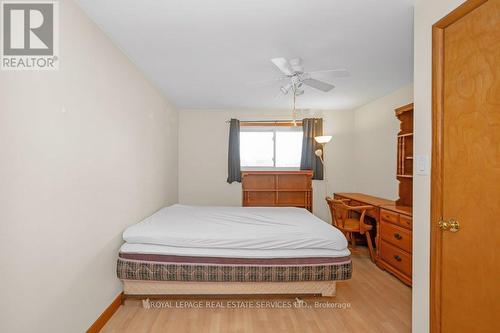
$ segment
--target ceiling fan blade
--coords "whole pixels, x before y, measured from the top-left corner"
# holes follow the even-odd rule
[[[333,89],[335,86],[325,82],[314,79],[309,78],[302,81],[305,84],[316,89],[320,90],[324,92],[327,92]]]
[[[350,74],[347,70],[343,69],[332,69],[328,70],[322,70],[318,71],[308,72],[310,74],[327,74],[327,72],[330,77],[346,77],[350,76]]]
[[[280,69],[280,71],[284,73],[286,75],[292,75],[295,73],[294,72],[288,61],[284,58],[280,57],[282,58],[275,58],[271,59],[271,62]]]

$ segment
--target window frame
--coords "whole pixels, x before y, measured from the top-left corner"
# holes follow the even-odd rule
[[[293,171],[300,170],[300,165],[297,167],[276,167],[276,132],[302,132],[303,135],[303,130],[302,126],[268,126],[253,126],[240,126],[240,132],[273,132],[273,159],[273,166],[244,166],[240,164],[242,171],[252,171],[285,170],[291,170]]]

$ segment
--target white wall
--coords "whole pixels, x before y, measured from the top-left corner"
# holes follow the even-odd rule
[[[179,113],[179,202],[185,204],[212,205],[229,205],[236,206],[241,205],[241,184],[237,183],[230,184],[226,183],[227,173],[227,159],[229,126],[225,121],[231,118],[236,118],[241,120],[270,119],[290,119],[290,111],[266,110],[184,110]],[[324,133],[335,136],[326,149],[326,159],[329,184],[329,193],[336,191],[349,191],[353,189],[353,182],[351,168],[353,157],[352,149],[354,120],[353,114],[350,110],[342,111],[329,111],[321,111],[324,119]],[[324,201],[325,193],[324,181],[314,181],[313,205],[314,213],[325,221],[329,221],[329,213]]]
[[[431,155],[432,114],[431,110],[432,96],[431,92],[432,82],[432,25],[462,3],[462,0],[417,0],[415,5],[414,62],[414,101],[415,105],[414,118],[414,155]],[[429,257],[430,241],[429,237],[430,231],[430,176],[418,176],[414,177],[413,204],[413,290],[413,333],[429,332]]]
[[[356,176],[356,191],[394,200],[398,198],[398,182],[396,178],[397,143],[396,139],[400,122],[395,116],[394,110],[398,107],[411,103],[413,99],[413,85],[410,84],[354,110],[355,120],[355,145],[354,168]]]
[[[121,233],[125,227],[138,221],[165,205],[177,201],[177,113],[167,103],[163,97],[72,1],[60,1],[61,62],[59,71],[43,72],[0,72],[0,278],[2,289],[0,300],[0,332],[84,332],[121,291],[121,285],[115,274],[117,250],[122,242]]]
[[[333,135],[332,141],[326,145],[324,158],[326,167],[327,182],[323,181],[313,181],[314,209],[314,213],[323,220],[330,222],[331,218],[329,210],[325,200],[325,193],[330,195],[336,192],[354,192],[356,183],[355,175],[352,171],[352,166],[354,162],[354,152],[353,148],[354,138],[354,113],[350,110],[327,110],[316,116],[324,118],[323,130],[325,135]],[[325,185],[329,186],[325,192]]]

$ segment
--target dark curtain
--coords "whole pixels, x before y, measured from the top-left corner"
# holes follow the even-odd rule
[[[240,152],[240,124],[239,120],[235,119],[231,119],[230,122],[229,140],[228,159],[228,175],[227,182],[231,183],[235,181],[237,182],[241,182],[241,175]]]
[[[319,180],[323,180],[323,166],[321,160],[315,155],[315,151],[322,148],[321,144],[318,144],[314,139],[314,137],[323,135],[323,120],[319,118],[307,118],[302,120],[303,132],[302,152],[300,170],[313,170],[313,179]]]

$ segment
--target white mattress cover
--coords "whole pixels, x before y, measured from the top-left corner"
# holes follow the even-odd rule
[[[235,207],[191,206],[176,204],[164,208],[142,221],[126,229],[123,234],[123,239],[128,243],[125,248],[133,244],[161,245],[182,250],[176,250],[182,252],[196,252],[205,254],[207,250],[234,255],[235,251],[276,251],[311,250],[336,251],[348,254],[347,241],[340,231],[316,217],[308,211],[300,208],[256,207]]]
[[[336,250],[310,249],[284,250],[253,250],[231,249],[194,248],[177,247],[173,247],[161,245],[141,244],[133,244],[125,243],[120,247],[120,252],[125,253],[153,254],[164,255],[188,256],[199,257],[213,257],[236,258],[297,258],[320,257],[345,257],[351,255],[348,249],[338,251]]]

